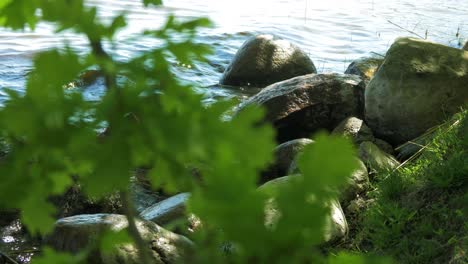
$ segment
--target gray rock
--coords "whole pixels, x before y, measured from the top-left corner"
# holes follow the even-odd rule
[[[383,140],[377,138],[372,142],[377,146],[383,151],[391,155],[394,155],[395,151],[392,145],[391,145],[387,142]]]
[[[130,185],[130,195],[134,208],[139,214],[149,207],[160,201],[165,198],[153,191],[149,188],[144,185],[137,177],[132,177]]]
[[[171,222],[171,221],[179,219],[185,216],[186,208],[186,203],[190,197],[190,193],[180,193],[153,205],[141,212],[140,217],[146,220],[151,221],[160,225],[164,225]]]
[[[348,117],[341,122],[332,132],[332,134],[344,136],[352,140],[355,144],[359,145],[362,141],[374,141],[374,137],[372,132],[368,126],[361,119],[354,117]]]
[[[348,67],[344,73],[347,74],[353,74],[358,75],[367,83],[372,79],[378,68],[382,63],[385,59],[382,57],[364,57],[356,60],[351,63]]]
[[[239,50],[225,71],[219,84],[241,86],[245,85],[250,86],[263,87],[276,82],[311,73],[317,73],[313,63],[305,52],[295,45],[285,40],[269,35],[258,35],[247,40]]]
[[[99,235],[103,234],[103,232],[111,230],[116,232],[122,230],[128,226],[127,218],[123,215],[109,214],[97,214],[93,215],[79,215],[61,219],[56,222],[54,232],[47,240],[48,244],[57,250],[75,253],[85,248],[89,245],[96,242]],[[184,254],[189,252],[193,248],[193,243],[184,237],[163,229],[153,222],[138,220],[136,221],[137,228],[143,239],[147,243],[152,263],[159,263],[163,264],[180,262],[183,258]],[[135,264],[139,263],[138,250],[133,244],[121,244],[116,246],[116,250],[112,253],[105,254],[102,252],[98,252],[92,256],[92,263],[113,264]]]
[[[385,60],[365,90],[365,96],[366,122],[376,137],[383,139],[393,145],[397,145],[417,137],[430,128],[440,123],[458,111],[468,100],[468,56],[465,51],[418,39],[406,38],[398,38],[387,53]]]
[[[298,155],[303,151],[306,146],[313,143],[314,141],[310,139],[306,138],[302,138],[289,141],[281,144],[276,147],[274,151],[275,160],[273,164],[268,168],[266,172],[262,173],[262,183],[275,178],[285,176],[289,174],[288,171]]]
[[[358,76],[354,75],[330,74],[310,74],[283,81],[269,86],[243,103],[238,108],[238,112],[247,106],[256,105],[263,106],[266,110],[266,115],[264,121],[272,123],[277,131],[277,139],[280,143],[299,138],[308,138],[313,133],[319,130],[324,129],[331,131],[343,120],[347,117],[351,116],[362,117],[363,113],[363,102],[364,84]]]
[[[360,159],[356,159],[358,160],[358,168],[354,171],[352,173],[348,179],[348,184],[342,189],[340,197],[340,202],[346,207],[349,202],[357,197],[361,193],[368,189],[370,185],[368,171],[364,163]]]
[[[323,235],[323,243],[333,242],[344,238],[347,234],[349,230],[345,215],[338,200],[332,199],[327,204],[330,209],[329,216],[327,217]],[[270,198],[265,205],[265,225],[270,228],[274,228],[281,217],[281,213],[278,209],[274,197]],[[271,195],[279,188],[288,184],[291,180],[298,179],[302,175],[292,175],[275,179],[266,183],[258,188],[259,191]]]
[[[364,163],[360,159],[356,159],[358,160],[358,168],[354,171],[350,175],[346,184],[340,191],[340,202],[345,206],[353,199],[359,194],[363,192],[369,188],[370,184],[368,171]],[[293,161],[289,170],[289,175],[300,174],[299,168],[297,166],[297,162]]]
[[[360,144],[359,149],[359,156],[364,163],[366,164],[369,169],[375,171],[379,172],[384,171],[389,171],[397,168],[400,164],[394,157],[387,153],[383,151],[372,142],[367,141]]]
[[[347,222],[346,217],[340,204],[338,200],[331,200],[330,203],[331,217],[327,218],[324,233],[326,243],[327,242],[331,242],[340,240],[346,237],[349,231],[348,223]]]

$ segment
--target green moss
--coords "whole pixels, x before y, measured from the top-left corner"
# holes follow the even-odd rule
[[[350,239],[351,248],[361,251],[390,256],[402,263],[467,263],[468,235],[468,210],[467,206],[468,198],[468,111],[465,110],[455,116],[439,129],[434,138],[426,147],[425,151],[417,160],[392,174],[381,175],[377,179],[374,190],[367,195],[374,200],[365,212],[358,220],[355,232]]]

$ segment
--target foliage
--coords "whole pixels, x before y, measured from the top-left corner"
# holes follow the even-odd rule
[[[293,260],[298,262],[311,261],[324,261],[316,251],[312,256],[313,250],[312,246],[321,244],[323,235],[323,228],[328,209],[327,202],[334,197],[337,187],[343,183],[347,176],[356,166],[351,145],[342,138],[329,138],[324,135],[319,135],[313,148],[307,148],[299,160],[299,165],[303,172],[303,176],[289,182],[277,192],[269,195],[260,193],[256,189],[254,176],[249,182],[241,174],[237,175],[238,168],[231,169],[228,177],[214,174],[207,177],[204,188],[196,189],[192,201],[192,207],[195,212],[204,217],[205,222],[217,224],[212,227],[208,225],[207,229],[214,228],[209,234],[215,233],[216,228],[220,228],[224,231],[205,239],[214,241],[214,247],[218,246],[224,241],[229,241],[235,256],[234,263],[283,263]],[[270,227],[265,225],[264,214],[266,198],[274,197],[281,216],[274,226]],[[339,162],[340,166],[332,166],[335,162]],[[210,255],[201,263],[214,256]],[[340,152],[334,152],[340,148]]]
[[[467,220],[468,167],[468,111],[464,110],[456,115],[438,130],[433,140],[427,144],[423,153],[416,161],[390,175],[381,176],[375,190],[370,195],[375,201],[370,207],[362,220],[355,242],[361,250],[382,254],[391,255],[403,263],[447,263],[458,258],[457,263],[463,263],[467,260],[468,230]]]
[[[109,24],[101,21],[96,8],[85,4],[84,0],[1,0],[0,5],[0,24],[13,29],[33,28],[40,20],[53,24],[58,32],[71,31],[88,37],[90,51],[80,55],[70,46],[39,53],[34,60],[34,71],[28,75],[25,95],[9,90],[10,99],[0,111],[0,125],[2,135],[10,150],[0,163],[2,182],[0,186],[0,207],[20,208],[23,222],[33,234],[46,234],[52,230],[56,210],[49,202],[50,196],[64,193],[77,179],[88,195],[99,198],[116,191],[127,192],[131,171],[136,168],[150,168],[149,176],[152,184],[169,192],[180,191],[193,191],[189,209],[202,219],[206,226],[196,239],[198,247],[196,259],[203,264],[207,259],[239,263],[248,262],[280,263],[286,261],[309,262],[313,260],[326,261],[313,247],[321,242],[320,237],[327,208],[324,202],[336,195],[336,190],[354,168],[353,150],[345,140],[320,136],[313,148],[307,150],[299,161],[304,177],[276,195],[279,210],[284,213],[275,229],[265,228],[263,216],[266,197],[256,190],[258,172],[268,163],[272,155],[274,133],[271,127],[258,124],[263,112],[257,109],[247,109],[227,122],[223,117],[234,103],[221,101],[208,107],[201,104],[201,96],[194,93],[190,86],[181,84],[173,73],[171,59],[187,64],[203,60],[210,48],[193,41],[197,28],[210,26],[210,22],[204,18],[181,22],[170,16],[160,30],[142,32],[141,36],[155,38],[160,45],[126,61],[116,61],[104,47],[107,42],[114,49],[119,48],[114,35],[127,24],[125,14],[116,15]],[[98,67],[105,78],[107,90],[100,102],[87,102],[78,90],[65,90],[63,86],[91,67]],[[85,261],[83,255],[71,256],[46,249],[36,263],[79,263]],[[220,252],[219,244],[228,241],[236,249],[227,257]],[[334,260],[347,259],[346,263],[359,263],[362,259],[357,256],[340,257]],[[199,169],[202,181],[191,175],[188,166]],[[160,1],[143,0],[143,5],[160,4]],[[124,81],[116,82],[117,75],[126,77]],[[137,242],[139,234],[130,234]],[[98,136],[104,127],[107,131]]]

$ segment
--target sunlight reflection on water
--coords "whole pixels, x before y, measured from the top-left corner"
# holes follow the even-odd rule
[[[383,54],[397,36],[427,36],[431,40],[455,47],[459,46],[468,36],[468,1],[460,0],[417,0],[329,0],[325,1],[309,0],[241,0],[234,1],[216,0],[166,0],[164,7],[145,9],[141,7],[141,0],[88,0],[88,4],[98,6],[101,16],[106,20],[119,13],[125,12],[129,18],[129,26],[119,34],[116,54],[122,61],[137,53],[151,48],[158,44],[153,40],[149,39],[128,40],[143,29],[156,29],[163,23],[166,16],[171,13],[182,19],[187,19],[203,16],[209,17],[215,24],[214,28],[203,30],[198,37],[197,41],[213,45],[214,55],[209,57],[209,65],[196,65],[191,69],[177,68],[177,73],[183,79],[192,81],[202,87],[206,87],[207,100],[215,100],[220,97],[237,96],[228,89],[220,89],[216,85],[222,72],[241,44],[250,36],[260,33],[276,34],[297,44],[307,52],[320,72],[343,72],[351,61],[359,57],[368,55],[372,52]],[[0,103],[6,96],[1,88],[6,86],[20,91],[24,85],[25,75],[31,67],[30,61],[34,54],[49,48],[61,45],[63,35],[73,47],[83,51],[87,48],[85,38],[71,34],[53,34],[50,26],[42,24],[33,32],[17,33],[0,29]],[[92,100],[100,93],[98,89],[92,91]]]

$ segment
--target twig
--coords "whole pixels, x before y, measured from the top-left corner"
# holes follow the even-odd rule
[[[426,145],[421,147],[418,151],[405,161],[402,163],[397,167],[383,179],[385,180],[388,176],[392,174],[399,169],[405,165],[409,162],[413,161],[415,159],[420,155],[423,150],[427,148],[430,144],[428,144]]]
[[[388,177],[408,163],[414,160],[420,155],[421,155],[422,151],[428,148],[432,143],[433,142],[430,142],[424,145],[422,145],[412,141],[409,141],[395,149],[398,149],[408,144],[412,144],[421,147],[420,149],[409,158],[389,173],[383,180],[387,179]],[[426,131],[427,132],[418,138],[428,137],[426,136],[428,136],[437,130],[442,128],[443,127],[448,126],[446,133],[452,129],[460,123],[460,120],[456,120],[452,122],[447,121],[439,125],[433,127]]]
[[[0,251],[0,256],[3,256],[4,259],[6,259],[6,263],[16,264],[20,264],[19,263],[4,253]]]
[[[385,58],[385,55],[375,52],[371,52],[371,54],[372,54]]]
[[[128,223],[128,231],[130,235],[133,239],[137,247],[140,261],[139,263],[146,264],[150,264],[150,259],[147,245],[143,239],[137,228],[135,217],[135,211],[132,202],[130,201],[130,197],[127,192],[120,192],[124,202],[124,207],[125,213],[127,217]]]
[[[24,254],[31,253],[36,253],[43,252],[39,249],[32,249],[28,250],[15,250],[9,251],[9,254],[14,255]]]
[[[112,59],[110,55],[105,51],[100,40],[95,40],[89,39],[90,45],[92,49],[92,53],[97,57],[103,59],[107,61],[112,61]],[[115,76],[107,71],[103,64],[100,64],[100,67],[104,74],[104,75],[106,86],[109,90],[110,89],[114,88],[116,85],[116,80]]]
[[[407,32],[417,36],[422,39],[427,39],[427,30],[426,33],[426,37],[424,37],[415,32],[411,30],[409,30],[395,23],[388,19],[386,21],[391,24],[403,30],[407,31]]]

